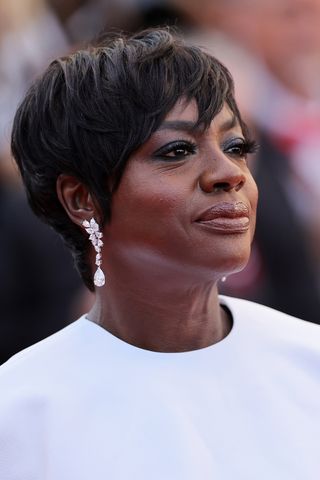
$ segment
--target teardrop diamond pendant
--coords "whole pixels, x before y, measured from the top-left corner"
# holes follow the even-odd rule
[[[105,283],[105,276],[99,265],[96,271],[94,277],[94,284],[99,287],[103,286]]]

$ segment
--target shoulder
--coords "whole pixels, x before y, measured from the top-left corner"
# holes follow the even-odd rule
[[[224,296],[220,296],[221,303],[228,307],[232,314],[235,323],[240,328],[261,336],[265,339],[272,339],[288,343],[293,342],[297,344],[309,346],[320,353],[320,325],[305,321],[276,310],[272,308],[252,302],[247,300]]]
[[[16,354],[0,367],[0,386],[2,391],[6,385],[18,385],[21,390],[23,385],[31,385],[41,378],[43,382],[47,379],[57,371],[62,375],[63,373],[63,366],[66,361],[70,362],[75,361],[80,354],[81,344],[84,343],[83,333],[85,321],[82,317],[56,333]]]
[[[310,328],[316,331],[319,331],[319,325],[305,321],[264,305],[243,299],[221,295],[219,296],[220,300],[223,305],[227,306],[234,315],[238,317],[254,318],[271,322],[276,321],[281,323],[279,324],[286,324],[300,328]]]
[[[235,314],[246,315],[254,315],[258,314],[266,318],[272,319],[275,318],[284,320],[297,320],[300,322],[301,320],[297,318],[284,313],[267,306],[251,301],[239,298],[232,297],[223,295],[220,295],[219,297],[222,304],[226,305],[230,310],[234,310]]]
[[[70,384],[70,389],[74,386],[70,380],[75,376],[75,365],[79,358],[77,343],[81,343],[81,319],[55,334],[15,355],[0,367],[0,463],[1,479],[29,478],[28,472],[33,472],[33,478],[42,478],[46,467],[46,458],[45,451],[50,425],[56,423],[55,409],[62,413],[64,408],[66,396],[66,385]],[[35,455],[36,451],[40,455]]]

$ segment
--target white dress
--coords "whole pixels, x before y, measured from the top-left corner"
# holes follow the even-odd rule
[[[157,353],[137,348],[122,341],[83,317],[56,334],[16,355],[0,368],[0,480],[302,480],[320,480],[320,327],[246,301],[221,296],[221,300],[232,312],[234,323],[230,334],[218,344],[196,351],[180,353]]]

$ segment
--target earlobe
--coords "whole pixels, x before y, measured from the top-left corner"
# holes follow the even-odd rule
[[[84,220],[94,217],[99,218],[99,216],[91,195],[86,186],[81,183],[78,179],[70,175],[62,174],[57,178],[56,188],[57,194],[60,202],[68,215],[73,222],[81,226]]]

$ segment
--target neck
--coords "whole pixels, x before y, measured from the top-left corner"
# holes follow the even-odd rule
[[[114,335],[131,344],[144,349],[162,352],[174,352],[189,351],[203,348],[218,342],[227,336],[231,329],[231,320],[225,311],[220,307],[216,283],[208,282],[193,284],[180,281],[174,283],[168,276],[165,281],[158,281],[156,286],[153,280],[143,275],[143,281],[128,282],[109,281],[105,287],[97,292],[95,305],[88,315],[89,319],[100,325]]]

